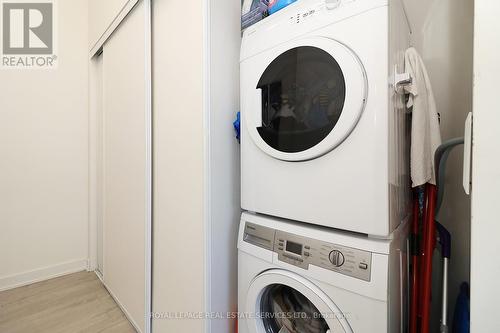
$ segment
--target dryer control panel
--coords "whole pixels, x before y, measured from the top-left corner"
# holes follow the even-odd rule
[[[371,269],[372,253],[370,252],[293,234],[282,231],[269,228],[247,222],[245,228],[244,241],[272,251],[278,254],[278,260],[307,270],[312,265],[333,271],[369,282],[371,278]]]

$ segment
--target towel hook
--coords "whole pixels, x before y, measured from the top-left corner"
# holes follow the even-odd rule
[[[401,94],[405,92],[400,91],[400,88],[406,86],[411,85],[413,81],[411,75],[408,73],[398,73],[398,67],[399,66],[395,65],[394,70],[394,80],[393,85],[394,89],[397,94]]]

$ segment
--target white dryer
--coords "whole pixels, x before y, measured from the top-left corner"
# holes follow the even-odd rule
[[[241,101],[242,123],[241,146],[242,176],[242,208],[255,212],[315,224],[384,237],[388,236],[409,214],[408,119],[402,95],[395,92],[394,80],[404,69],[404,52],[409,45],[409,27],[400,0],[300,0],[249,28],[244,32],[241,51]]]
[[[407,285],[407,237],[406,224],[402,224],[393,235],[393,240],[379,240],[311,225],[293,223],[273,218],[265,218],[259,215],[244,213],[241,220],[238,244],[238,302],[239,312],[238,333],[381,333],[400,333],[406,331],[407,320],[408,298],[404,291]]]

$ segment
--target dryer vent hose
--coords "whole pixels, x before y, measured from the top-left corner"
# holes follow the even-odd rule
[[[464,138],[462,137],[451,139],[443,143],[436,149],[435,155],[435,165],[436,169],[435,171],[437,178],[437,187],[438,191],[437,196],[436,211],[435,215],[437,216],[442,204],[445,191],[445,181],[446,165],[449,155],[454,147],[464,144]]]

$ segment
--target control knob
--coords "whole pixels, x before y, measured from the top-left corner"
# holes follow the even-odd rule
[[[329,261],[336,267],[341,267],[344,263],[345,259],[343,253],[337,250],[334,250],[330,252],[329,257]]]
[[[341,0],[325,0],[326,7],[328,10],[332,10],[338,8],[340,5]]]

